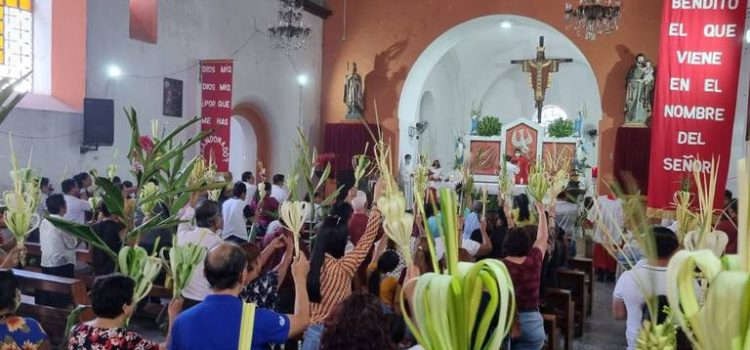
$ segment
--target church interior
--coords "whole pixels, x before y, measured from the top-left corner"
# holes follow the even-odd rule
[[[223,0],[0,0],[0,349],[424,349],[428,350],[565,349],[750,349],[750,2],[746,0]]]

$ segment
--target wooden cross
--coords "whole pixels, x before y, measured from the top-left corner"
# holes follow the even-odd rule
[[[541,123],[541,115],[547,89],[551,87],[551,74],[558,72],[559,64],[573,62],[573,59],[567,58],[563,58],[547,59],[545,56],[544,37],[540,36],[539,41],[539,45],[535,59],[516,60],[512,60],[510,64],[521,64],[523,73],[529,73],[530,86],[534,91],[535,106],[537,110],[538,123]]]

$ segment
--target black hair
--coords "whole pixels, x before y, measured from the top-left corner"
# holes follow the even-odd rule
[[[514,208],[518,208],[519,212],[518,218],[515,220],[520,221],[526,221],[530,219],[530,209],[529,211],[530,204],[529,199],[527,195],[523,193],[513,198]]]
[[[336,205],[323,222],[320,227],[315,237],[315,241],[312,248],[310,263],[310,268],[307,281],[307,286],[309,297],[311,302],[320,303],[322,299],[321,292],[321,284],[320,277],[326,254],[329,254],[336,259],[341,258],[344,254],[349,237],[347,221],[333,213]]]
[[[658,259],[667,259],[671,257],[674,252],[678,249],[679,243],[675,234],[671,229],[661,226],[654,226],[652,230],[656,247],[656,251]]]
[[[377,262],[377,267],[371,274],[368,280],[368,288],[369,292],[377,296],[380,296],[380,288],[382,276],[384,274],[394,271],[398,265],[400,260],[398,254],[392,250],[386,250],[380,257]],[[382,245],[385,242],[381,242]]]
[[[206,256],[204,263],[204,274],[211,288],[215,290],[224,290],[234,288],[240,281],[240,277],[247,267],[247,257],[244,251],[238,246],[232,243],[224,243],[213,248]],[[221,249],[221,252],[213,252],[217,249]]]
[[[203,228],[209,228],[215,225],[217,220],[221,220],[221,206],[218,202],[210,200],[206,200],[201,202],[195,210],[195,218],[197,226]]]
[[[406,154],[405,157],[405,159],[410,159],[413,157],[409,154]]]
[[[115,184],[122,184],[121,178],[118,176],[114,176],[112,179],[112,183]]]
[[[95,278],[90,294],[92,308],[94,313],[97,317],[113,319],[124,313],[123,306],[130,305],[133,301],[135,282],[132,278],[119,274],[113,274]]]
[[[242,182],[236,182],[233,186],[232,192],[234,197],[238,198],[247,193],[247,189],[246,185]]]
[[[431,217],[435,215],[435,210],[434,206],[430,203],[425,203],[427,204],[424,204],[425,217],[429,219]]]
[[[333,217],[333,219],[338,219],[341,223],[348,224],[349,220],[354,212],[353,208],[350,203],[346,202],[341,202],[332,206],[329,212],[329,216]]]
[[[503,250],[506,256],[518,257],[522,257],[527,255],[531,247],[531,240],[528,234],[524,228],[516,227],[509,229],[503,242]]]
[[[47,210],[50,214],[59,215],[63,209],[66,208],[66,202],[62,194],[53,194],[48,197],[45,202]]]
[[[728,209],[734,212],[734,213],[738,213],[738,201],[736,200],[732,200],[729,204],[727,208]]]
[[[241,181],[243,182],[247,182],[253,177],[253,173],[250,171],[246,171],[242,173],[241,177]]]
[[[275,174],[272,179],[273,184],[276,185],[277,185],[284,182],[285,180],[285,176],[282,174]]]
[[[66,179],[62,181],[61,185],[61,189],[64,194],[69,194],[70,191],[76,187],[79,187],[77,181],[73,179]]]
[[[729,200],[733,199],[733,193],[729,190],[728,189],[724,191],[724,198]]]
[[[17,292],[19,288],[19,282],[17,278],[14,274],[12,270],[0,270],[0,310],[4,310],[11,309],[15,308],[17,301]]]
[[[123,181],[122,184],[124,187],[125,188],[131,188],[133,187],[133,183],[131,181],[125,180],[127,181]]]
[[[81,172],[73,177],[80,189],[85,187],[84,181],[90,177],[90,175],[89,174],[85,172]]]
[[[102,202],[99,209],[100,209],[101,213],[104,217],[109,217],[112,215],[108,208],[104,202]]]
[[[40,180],[39,184],[41,188],[48,186],[50,181],[49,178],[45,177],[42,177]]]

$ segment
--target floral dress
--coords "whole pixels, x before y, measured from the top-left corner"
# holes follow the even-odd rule
[[[10,316],[4,320],[4,323],[0,323],[0,349],[25,350],[37,350],[48,338],[46,334],[39,323],[33,319],[14,316]]]
[[[144,339],[137,333],[121,328],[102,328],[94,327],[83,323],[76,326],[70,336],[68,350],[156,350],[159,348],[158,344]]]
[[[277,289],[278,285],[278,273],[274,271],[267,271],[269,272],[264,272],[257,278],[249,283],[240,294],[240,298],[246,302],[251,303],[255,303],[257,307],[275,310],[277,305],[278,297]]]

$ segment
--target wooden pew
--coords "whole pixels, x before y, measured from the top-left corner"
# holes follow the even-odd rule
[[[563,337],[565,350],[572,350],[572,340],[574,333],[574,303],[570,291],[556,288],[548,288],[546,291],[547,293],[544,299],[542,310],[545,313],[553,313],[556,317],[556,322],[561,330]]]
[[[567,260],[567,264],[570,269],[582,271],[586,274],[586,287],[588,291],[588,303],[587,314],[590,316],[592,313],[593,298],[594,274],[594,270],[593,263],[592,259],[582,258],[571,258]]]
[[[560,288],[570,291],[574,304],[575,337],[579,337],[583,335],[584,323],[587,315],[588,301],[588,290],[585,283],[585,273],[577,270],[571,270],[561,269],[557,271],[558,277],[558,283]]]
[[[58,345],[62,342],[69,313],[76,305],[90,305],[90,300],[87,293],[85,283],[77,279],[73,279],[49,275],[30,271],[14,269],[13,271],[19,282],[23,295],[34,295],[36,291],[41,291],[52,292],[70,295],[71,299],[71,303],[68,307],[63,309],[37,305],[33,302],[33,298],[25,298],[18,310],[19,315],[31,317],[40,322],[43,328],[47,333],[53,345]],[[93,314],[89,311],[83,314],[81,320],[88,320],[93,319]]]
[[[547,341],[543,349],[548,350],[557,350],[558,343],[557,338],[557,323],[556,316],[552,314],[542,314],[545,332],[547,337]]]

